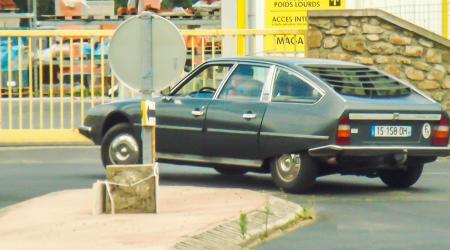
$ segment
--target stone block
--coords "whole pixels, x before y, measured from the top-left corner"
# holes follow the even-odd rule
[[[351,18],[350,20],[350,24],[353,26],[359,26],[357,27],[361,26],[361,21],[359,19],[355,18]]]
[[[366,35],[366,38],[370,41],[371,41],[375,42],[380,40],[381,39],[379,35],[375,34],[370,34]]]
[[[375,56],[375,62],[379,64],[384,64],[393,63],[394,61],[394,59],[392,57],[388,56],[383,56],[379,55],[381,56]]]
[[[353,35],[358,35],[362,34],[361,29],[355,26],[349,26],[347,29],[347,33]]]
[[[324,39],[324,43],[323,47],[327,49],[335,48],[338,45],[339,41],[338,37],[334,36],[329,36]]]
[[[313,49],[314,48],[320,48],[322,43],[323,37],[323,36],[320,30],[313,28],[314,29],[310,29],[308,33],[309,43],[309,48]]]
[[[112,205],[114,205],[114,213],[157,213],[157,198],[158,174],[157,165],[113,165],[106,168],[106,178],[109,185],[109,191],[106,192],[106,212],[109,213],[113,212]],[[109,195],[109,193],[112,196],[113,204]]]
[[[409,37],[401,36],[395,33],[394,33],[389,36],[389,42],[395,45],[410,45],[412,41],[413,40]]]
[[[365,23],[364,25],[363,23],[362,29],[363,33],[368,34],[380,34],[384,32],[384,29],[376,25],[369,24]]]
[[[450,76],[447,76],[444,80],[442,86],[444,89],[450,89]]]
[[[435,64],[442,63],[442,55],[440,51],[435,49],[428,49],[425,56],[427,62]]]
[[[425,71],[429,71],[431,70],[431,66],[428,64],[422,61],[417,61],[413,63],[413,66],[418,69]]]
[[[439,102],[443,101],[446,94],[445,91],[440,91],[433,93],[432,98],[437,101]]]
[[[324,34],[338,36],[345,35],[347,33],[347,29],[343,28],[333,28],[324,32],[326,33]]]
[[[356,63],[368,65],[373,65],[374,63],[374,62],[373,58],[369,57],[359,56],[355,56],[353,59],[354,62]]]
[[[343,48],[346,50],[359,53],[362,54],[364,51],[366,47],[366,42],[364,36],[360,35],[349,35],[351,36],[346,36],[343,38],[341,43]]]
[[[308,20],[309,24],[310,25],[311,25],[325,29],[330,29],[332,24],[330,20],[331,19],[319,18],[311,18]]]
[[[421,57],[423,54],[423,47],[419,46],[406,46],[405,49],[404,54],[405,56],[414,57]]]
[[[349,26],[349,21],[345,18],[336,18],[334,21],[335,26],[340,27],[345,27]]]
[[[447,74],[446,68],[441,65],[435,65],[432,69],[427,75],[427,79],[431,80],[442,81]]]
[[[440,84],[438,82],[431,80],[425,80],[423,81],[418,83],[418,88],[422,90],[435,90],[440,88]]]
[[[395,47],[391,44],[383,42],[379,42],[368,46],[367,49],[371,54],[378,54],[387,55],[391,55],[394,53]]]
[[[384,66],[384,71],[387,73],[397,77],[400,77],[401,73],[401,69],[398,65],[394,64],[388,64],[385,68]]]
[[[397,63],[402,64],[410,65],[412,62],[412,60],[408,58],[401,56],[397,56],[399,57],[395,57],[397,58],[395,59]]]
[[[424,75],[423,71],[415,69],[414,67],[406,67],[405,72],[406,75],[408,79],[413,80],[417,80],[419,81],[425,79],[425,75]]]
[[[328,54],[327,58],[331,60],[350,61],[352,58],[352,56],[348,54],[344,53],[334,52]]]
[[[448,63],[450,63],[450,51],[444,51],[442,54],[442,58],[443,62]]]

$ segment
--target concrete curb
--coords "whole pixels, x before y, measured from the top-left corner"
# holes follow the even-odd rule
[[[268,218],[267,229],[266,228],[266,215],[264,207],[258,209],[251,212],[247,213],[247,233],[245,239],[241,237],[239,218],[214,227],[197,235],[189,236],[175,244],[174,249],[181,250],[206,249],[246,249],[255,247],[265,239],[270,238],[275,235],[279,234],[286,229],[300,221],[300,216],[304,210],[300,205],[273,196],[269,196],[267,205],[270,209],[270,214]]]

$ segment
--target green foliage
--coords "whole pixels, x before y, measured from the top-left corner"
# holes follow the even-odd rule
[[[248,223],[247,214],[241,212],[240,215],[239,223],[240,229],[240,233],[243,239],[245,239],[245,236],[247,232],[248,227]]]
[[[268,230],[269,216],[273,214],[272,213],[269,201],[267,201],[265,207],[264,207],[265,223],[265,237],[268,237]]]
[[[308,203],[305,207],[304,205],[303,211],[299,216],[300,219],[303,220],[309,220],[314,218],[314,214],[315,198],[314,196],[313,196],[308,199]]]
[[[193,1],[191,0],[163,0],[161,4],[161,7],[164,8],[182,7],[184,8],[191,7],[193,3]],[[194,2],[196,2],[195,0]]]
[[[38,16],[41,15],[54,15],[55,13],[55,9],[54,4],[55,0],[36,0],[37,8],[37,12]],[[25,12],[30,13],[33,11],[33,7],[28,8],[28,0],[15,0],[16,5],[20,10],[20,12]],[[32,3],[34,1],[30,1],[32,5]]]

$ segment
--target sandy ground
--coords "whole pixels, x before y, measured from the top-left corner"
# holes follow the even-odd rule
[[[124,249],[169,249],[184,236],[194,235],[228,220],[237,218],[241,211],[247,212],[262,207],[266,200],[265,196],[255,192],[237,189],[223,189],[188,187],[174,187],[162,186],[159,193],[159,214],[149,214],[113,215],[105,214],[93,216],[91,211],[92,197],[91,190],[73,190],[54,193],[23,202],[13,207],[0,212],[0,249],[4,250],[15,249]]]

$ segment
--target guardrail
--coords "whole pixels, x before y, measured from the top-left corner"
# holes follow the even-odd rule
[[[27,135],[32,136],[39,131],[46,131],[46,135],[51,135],[54,130],[66,130],[72,133],[81,124],[88,109],[96,105],[124,98],[134,97],[140,94],[120,85],[108,65],[108,52],[109,40],[114,31],[110,30],[0,30],[0,139],[0,143],[18,140],[6,138],[18,131],[27,131]],[[244,47],[239,49],[245,55],[282,55],[303,57],[306,53],[306,30],[183,30],[188,54],[185,71],[188,72],[207,59],[223,56],[238,56],[238,38],[246,42],[239,44]],[[61,137],[61,131],[53,133]],[[29,137],[20,140],[33,140]]]

